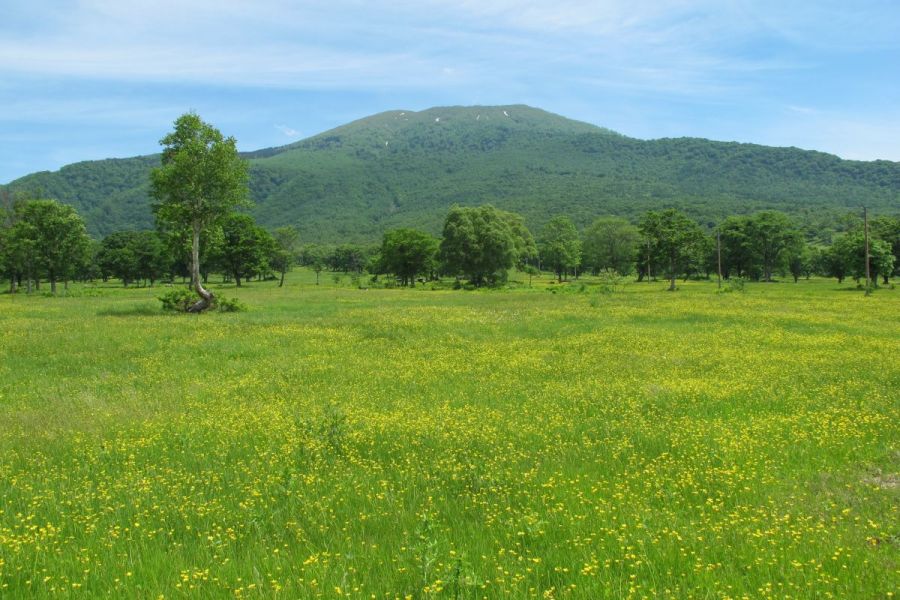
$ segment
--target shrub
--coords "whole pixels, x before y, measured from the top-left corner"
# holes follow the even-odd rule
[[[726,293],[735,292],[739,292],[741,293],[745,291],[745,287],[746,279],[742,277],[734,277],[728,279],[724,287],[719,291]]]
[[[609,294],[622,291],[626,279],[616,271],[612,269],[605,269],[599,273],[599,284],[598,289],[601,294]]]
[[[244,312],[248,310],[247,306],[236,298],[217,297],[215,303],[215,309],[220,312]]]
[[[186,312],[198,299],[197,295],[188,289],[181,288],[171,290],[158,298],[162,302],[163,310],[175,312]]]

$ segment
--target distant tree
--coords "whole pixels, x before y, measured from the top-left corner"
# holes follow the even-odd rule
[[[132,240],[136,232],[124,231],[111,233],[101,241],[101,246],[98,256],[98,261],[104,280],[110,277],[121,279],[125,287],[136,279],[138,271],[137,260],[134,254]]]
[[[723,275],[726,279],[732,276],[741,277],[749,277],[753,268],[753,253],[748,235],[747,217],[739,216],[729,216],[716,228],[720,236]]]
[[[90,239],[87,235],[84,222],[73,207],[51,200],[30,200],[16,205],[17,218],[12,237],[14,242],[22,252],[21,256],[25,257],[26,269],[33,272],[35,266],[45,272],[51,284],[51,293],[56,294],[58,280],[63,277],[66,282],[74,275],[75,269],[84,259],[90,245]]]
[[[894,270],[891,272],[882,271],[883,282],[886,286],[889,282],[889,277],[893,275],[900,275],[900,216],[894,216],[882,215],[872,219],[870,223],[870,230],[874,238],[880,239],[890,246],[892,255],[894,256]]]
[[[270,261],[274,269],[280,273],[279,287],[283,287],[285,273],[290,270],[293,265],[298,249],[299,235],[295,227],[291,226],[284,226],[274,230],[273,236],[276,242],[276,246],[275,251]]]
[[[443,239],[440,246],[440,256],[447,274],[464,274],[474,285],[493,284],[506,279],[507,272],[514,264],[517,257],[516,242],[507,217],[490,204],[478,207],[467,207],[453,206],[446,217],[443,229]]]
[[[838,277],[839,282],[846,276],[852,276],[858,283],[865,275],[865,240],[863,232],[857,230],[838,236],[835,240],[830,250],[829,265],[832,275]],[[870,272],[873,282],[877,283],[878,274],[892,273],[895,265],[893,252],[887,242],[879,239],[869,239],[869,252]]]
[[[581,261],[581,242],[577,230],[571,220],[565,216],[557,216],[550,220],[544,228],[539,242],[540,256],[544,265],[551,268],[557,275],[558,281],[562,281],[564,275],[577,269]]]
[[[703,233],[698,224],[676,209],[668,209],[661,211],[648,211],[642,219],[639,228],[644,239],[648,241],[651,248],[651,253],[657,264],[661,262],[668,271],[668,277],[670,282],[669,291],[675,291],[677,275],[685,270],[686,266],[694,254],[697,246],[703,238]]]
[[[786,261],[788,269],[794,279],[794,283],[798,283],[800,277],[809,273],[811,269],[812,257],[808,246],[803,238],[799,235],[794,235],[785,250]]]
[[[332,270],[337,271],[361,273],[366,266],[369,252],[367,248],[354,244],[341,244],[332,249],[328,258],[329,265]]]
[[[415,286],[416,275],[429,272],[433,260],[438,248],[438,241],[429,234],[417,230],[404,228],[391,230],[384,234],[380,252],[382,269],[399,277],[403,285]]]
[[[628,275],[633,271],[635,258],[640,242],[640,233],[638,228],[624,219],[617,217],[602,217],[595,220],[592,224],[584,233],[582,268],[589,269],[595,275],[606,269],[612,269],[622,275]]]
[[[218,130],[203,121],[195,113],[188,113],[176,119],[174,131],[163,138],[162,166],[151,172],[151,192],[157,203],[154,207],[156,218],[176,229],[188,229],[191,234],[191,284],[201,299],[189,308],[189,312],[200,312],[210,307],[214,299],[213,294],[202,286],[200,272],[200,255],[201,233],[227,216],[236,207],[246,203],[248,192],[248,170],[246,162],[239,157],[234,138],[224,138]]]
[[[772,274],[783,264],[788,248],[792,246],[800,235],[790,219],[783,213],[776,211],[761,211],[751,216],[746,222],[746,243],[760,267],[765,281],[772,281]]]
[[[325,269],[327,258],[329,253],[325,247],[315,244],[307,244],[302,247],[300,253],[300,264],[309,268],[315,272],[316,276],[316,285],[319,285],[321,271]]]
[[[513,238],[516,254],[515,265],[519,270],[523,270],[525,266],[538,258],[538,249],[534,238],[532,234],[525,224],[524,218],[519,214],[511,212],[498,210],[498,212],[508,225]]]
[[[221,224],[223,239],[218,255],[218,262],[225,273],[233,278],[237,287],[242,287],[242,281],[259,274],[264,274],[269,268],[268,260],[276,244],[269,233],[257,225],[250,215],[238,213],[232,213],[223,219]]]

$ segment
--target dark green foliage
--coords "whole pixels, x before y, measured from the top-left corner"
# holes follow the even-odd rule
[[[219,312],[246,312],[248,309],[247,305],[236,298],[228,298],[220,295],[216,298],[215,309]]]
[[[865,240],[863,231],[854,231],[837,237],[828,252],[828,259],[829,275],[836,277],[840,283],[844,277],[849,276],[859,281],[865,277]],[[879,275],[892,274],[895,266],[895,259],[890,246],[887,242],[876,238],[869,238],[870,274],[873,281],[877,284]]]
[[[641,220],[640,227],[641,234],[649,243],[653,263],[663,267],[667,273],[670,283],[669,290],[673,292],[676,288],[676,279],[678,275],[689,271],[692,266],[692,261],[696,260],[698,247],[703,243],[704,235],[698,224],[676,209],[669,209],[662,211],[648,211]]]
[[[875,239],[879,239],[885,242],[889,246],[894,257],[894,268],[893,272],[881,272],[884,279],[884,283],[887,283],[887,278],[891,275],[900,275],[900,215],[896,216],[881,215],[871,220],[870,225],[870,233]]]
[[[434,273],[436,265],[435,260],[438,247],[438,240],[426,233],[412,229],[403,228],[389,231],[384,234],[380,252],[380,272],[391,273],[400,279],[402,285],[414,286],[416,277],[421,274]]]
[[[335,247],[328,252],[327,262],[330,269],[334,271],[361,273],[367,266],[372,255],[377,251],[374,247],[355,244],[342,244]]]
[[[504,211],[499,211],[501,216],[508,224],[512,235],[516,253],[515,266],[522,271],[528,265],[537,259],[539,255],[537,245],[532,234],[525,224],[524,218],[520,214]]]
[[[195,303],[196,297],[191,291],[185,288],[172,289],[158,298],[162,302],[163,310],[174,312],[187,312],[190,307]]]
[[[571,273],[576,271],[581,261],[581,241],[574,225],[567,216],[557,216],[550,220],[544,228],[540,239],[539,250],[543,266],[555,272],[560,283],[566,273]]]
[[[775,211],[762,211],[746,219],[746,242],[752,256],[762,270],[762,276],[765,281],[771,281],[773,272],[783,265],[789,248],[799,243],[800,235],[788,217],[783,213]]]
[[[226,138],[217,130],[194,113],[187,113],[175,120],[174,131],[162,139],[163,150],[160,167],[153,169],[150,174],[151,192],[157,202],[153,206],[157,221],[161,228],[178,232],[189,231],[191,238],[191,285],[201,298],[190,310],[198,312],[208,309],[215,299],[201,284],[200,251],[203,235],[227,217],[234,208],[247,204],[247,165],[238,155],[234,137]]]
[[[51,200],[29,200],[16,203],[14,209],[13,223],[4,237],[7,249],[4,253],[8,269],[15,276],[25,276],[29,281],[44,276],[51,282],[51,293],[56,294],[56,285],[59,280],[69,281],[85,263],[90,254],[91,244],[86,232],[84,223],[73,207]]]
[[[595,220],[589,228],[584,232],[582,268],[588,269],[595,275],[610,268],[623,276],[633,272],[634,260],[640,241],[640,233],[636,227],[625,219],[617,217],[603,217]]]
[[[865,204],[876,214],[891,212],[900,202],[900,163],[846,161],[825,153],[696,139],[637,140],[525,106],[500,107],[437,108],[419,112],[393,111],[366,118],[289,146],[248,154],[253,215],[266,227],[295,224],[304,240],[319,242],[376,242],[387,229],[412,226],[436,234],[450,205],[461,202],[491,203],[499,208],[521,214],[533,231],[543,227],[552,215],[568,214],[578,227],[586,227],[599,214],[618,215],[635,222],[644,211],[676,206],[709,228],[726,217],[773,208],[789,213],[822,243],[828,243],[833,232],[843,230],[840,218],[849,208]],[[102,235],[118,230],[153,226],[146,177],[160,156],[79,163],[53,173],[36,173],[11,183],[12,190],[37,189],[75,207],[83,214],[92,233]]]
[[[165,274],[168,269],[168,255],[162,241],[156,232],[148,231],[126,231],[110,234],[101,242],[96,259],[102,278],[112,277],[121,279],[126,286],[133,282],[144,280],[151,285]]]
[[[234,213],[224,218],[221,225],[222,241],[213,260],[222,272],[233,278],[237,287],[241,287],[242,281],[257,275],[267,275],[270,271],[269,259],[276,253],[277,243],[267,231],[257,225],[250,215]]]
[[[269,261],[273,269],[277,270],[280,274],[279,287],[283,286],[285,275],[291,268],[295,262],[298,249],[299,235],[296,229],[292,226],[278,227],[273,234],[274,239],[276,243]]]
[[[486,283],[492,285],[505,280],[509,269],[514,265],[517,259],[515,236],[510,226],[510,219],[505,213],[489,205],[477,207],[452,206],[444,221],[443,236],[440,247],[440,255],[445,271],[452,275],[465,275],[475,287]]]

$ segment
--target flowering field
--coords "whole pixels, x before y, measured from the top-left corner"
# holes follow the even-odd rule
[[[488,292],[359,289],[309,285],[309,274],[299,273],[283,290],[265,282],[227,291],[252,307],[248,313],[171,316],[159,313],[156,289],[76,288],[67,298],[0,297],[0,597],[562,598],[884,598],[898,592],[900,570],[900,291],[883,289],[869,298],[828,281],[749,285],[744,293],[715,294],[715,283],[688,283],[672,295],[660,284],[631,284],[611,295],[559,286]]]

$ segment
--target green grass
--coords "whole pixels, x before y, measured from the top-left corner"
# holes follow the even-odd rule
[[[629,284],[619,293],[600,294],[594,284],[553,285],[545,278],[512,290],[480,291],[358,289],[300,270],[280,290],[269,282],[219,290],[250,305],[249,313],[163,315],[155,298],[165,289],[75,286],[67,298],[0,295],[0,597],[563,598],[887,597],[899,587],[900,292],[883,288],[868,299],[828,280],[749,285],[744,293],[716,294],[715,283],[689,282],[670,295],[663,282]]]

